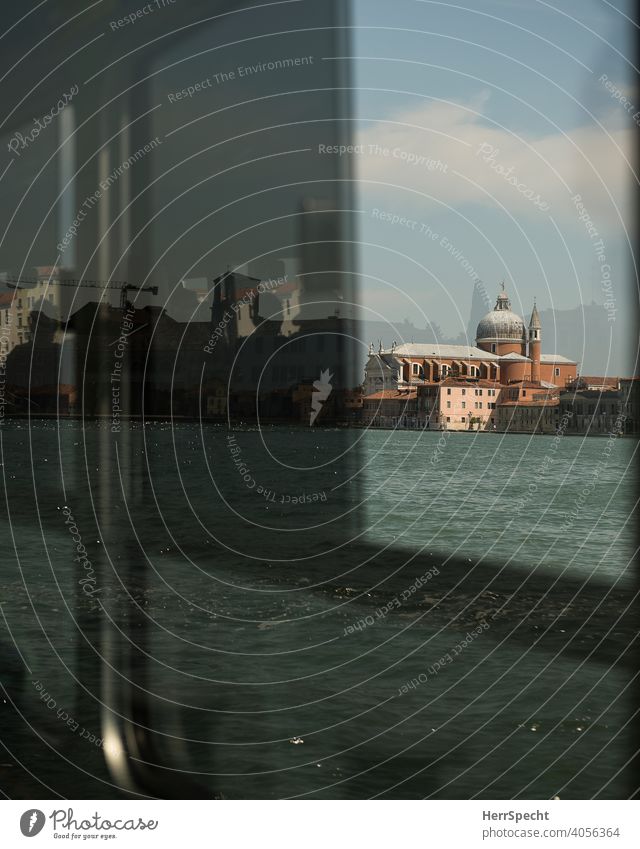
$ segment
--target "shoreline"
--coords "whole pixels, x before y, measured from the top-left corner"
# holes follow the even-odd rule
[[[477,430],[391,427],[377,426],[373,427],[360,423],[332,422],[312,428],[302,423],[281,419],[262,420],[261,425],[272,427],[286,427],[307,431],[312,430],[361,430],[409,433],[432,433],[440,436],[444,434],[485,435],[512,435],[516,436],[557,437],[557,432],[541,432],[518,430]],[[224,417],[211,417],[179,415],[165,415],[151,414],[146,416],[138,415],[122,417],[121,424],[172,423],[199,423],[209,425],[224,425],[233,428],[249,425],[260,427],[259,422],[235,420],[230,422]],[[86,415],[74,414],[61,416],[54,413],[42,413],[35,415],[24,414],[6,414],[0,422],[0,431],[6,422],[21,421],[97,422],[112,424],[111,415]],[[610,432],[572,432],[564,430],[562,436],[612,438],[640,438],[640,433],[635,432],[614,434]]]

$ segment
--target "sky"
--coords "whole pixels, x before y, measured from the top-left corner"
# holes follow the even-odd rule
[[[358,119],[354,141],[362,147],[352,156],[359,182],[357,202],[364,298],[370,318],[410,319],[419,328],[435,321],[450,337],[466,330],[474,281],[481,278],[490,309],[503,280],[516,312],[528,317],[535,297],[539,308],[569,309],[596,301],[606,313],[613,370],[633,370],[633,357],[625,347],[634,332],[633,311],[637,297],[631,253],[631,189],[636,179],[632,154],[633,136],[640,118],[640,95],[631,85],[634,57],[628,3],[599,0],[513,0],[475,0],[465,5],[424,0],[363,0],[355,4],[355,109]],[[562,341],[547,327],[542,349],[561,353]]]
[[[539,310],[569,310],[594,303],[602,307],[601,374],[631,374],[637,370],[630,342],[635,334],[636,277],[630,246],[633,137],[640,123],[640,93],[632,85],[631,0],[457,0],[354,0],[353,33],[353,122],[349,124],[357,151],[350,155],[358,186],[354,203],[366,320],[410,321],[418,329],[436,325],[451,339],[467,331],[474,285],[491,310],[503,280],[515,311],[528,319],[535,297]],[[239,205],[213,222],[228,255],[208,255],[212,232],[207,229],[216,205],[263,185],[343,172],[313,152],[319,140],[334,139],[333,125],[323,123],[317,92],[331,79],[320,62],[289,76],[260,75],[207,91],[209,95],[169,106],[166,94],[237,63],[261,60],[286,49],[286,39],[273,37],[257,47],[250,38],[242,50],[235,45],[237,21],[228,22],[233,55],[217,53],[210,29],[201,27],[157,56],[152,99],[158,106],[150,120],[149,138],[173,132],[153,156],[154,173],[164,175],[154,202],[170,210],[154,224],[161,286],[174,287],[182,277],[214,276],[229,265],[266,251],[270,244],[290,243],[299,235],[262,229],[237,247],[224,241],[225,228],[243,230],[248,215],[267,218],[276,195],[264,193],[247,208]],[[228,130],[215,111],[236,101],[250,102],[255,126],[281,125],[281,130],[216,147],[212,144]],[[20,208],[29,246],[33,221],[40,221],[42,198],[56,193],[59,181],[54,168],[47,168]],[[34,163],[27,155],[16,160],[3,184],[5,217],[9,218],[32,179]],[[49,215],[26,264],[50,264],[53,246],[69,222],[56,229]],[[274,158],[264,170],[223,170],[235,160],[252,163],[273,150],[288,150],[299,149],[300,159]],[[321,28],[304,38],[296,36],[295,50],[333,50],[333,41]],[[22,240],[5,240],[0,268],[12,268],[26,256]],[[543,351],[563,354],[563,341],[555,327],[543,327]],[[50,133],[28,150],[45,161],[57,147],[57,135]],[[182,234],[174,248],[176,224],[201,215],[202,228]],[[281,87],[302,96],[297,98],[256,99]],[[62,220],[70,219],[83,200],[69,199]],[[214,194],[200,178],[221,171]],[[124,159],[116,144],[111,153],[114,168]],[[301,115],[305,117],[292,133],[286,122]],[[286,202],[299,211],[298,188]],[[189,48],[193,59],[176,62]],[[210,116],[193,126],[190,118]],[[327,95],[326,110],[336,105]],[[577,315],[576,334],[583,328]]]

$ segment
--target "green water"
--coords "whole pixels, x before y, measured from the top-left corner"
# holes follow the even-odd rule
[[[8,531],[3,537],[2,604],[10,632],[4,630],[5,675],[16,705],[27,719],[6,723],[14,749],[34,773],[63,796],[114,795],[99,749],[77,739],[39,699],[33,681],[40,681],[83,727],[100,730],[99,701],[116,706],[104,687],[104,670],[114,665],[116,689],[133,681],[145,698],[171,782],[189,771],[209,792],[230,797],[551,797],[620,796],[628,793],[624,766],[633,745],[627,725],[633,709],[629,683],[635,671],[627,651],[634,633],[623,611],[634,580],[631,571],[634,440],[392,432],[239,429],[235,437],[257,486],[250,489],[230,461],[226,429],[195,424],[134,426],[112,455],[99,446],[114,441],[102,425],[8,423],[1,431]],[[62,514],[70,509],[96,573],[96,595],[89,599],[78,586],[82,573]],[[326,497],[293,504],[293,493]]]

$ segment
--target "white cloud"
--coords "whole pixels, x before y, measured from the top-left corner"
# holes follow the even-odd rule
[[[543,136],[519,135],[489,123],[481,113],[489,95],[482,91],[473,102],[463,105],[434,101],[365,128],[356,140],[364,148],[356,163],[358,179],[392,183],[433,196],[436,200],[457,208],[466,203],[486,207],[501,203],[517,219],[551,215],[561,227],[582,228],[570,196],[579,192],[602,234],[608,230],[620,232],[621,225],[615,205],[626,220],[630,211],[627,189],[633,178],[627,159],[631,162],[633,131],[608,123],[609,134],[595,124],[574,129],[567,136],[557,131]],[[423,209],[430,204],[424,199],[405,191],[401,196],[408,209]],[[486,162],[477,154],[483,144],[485,153],[494,148],[493,160]],[[443,162],[447,169],[429,167],[428,160]],[[408,164],[405,158],[410,155],[424,158],[416,164]],[[525,191],[541,200],[537,205],[525,196]],[[384,190],[397,204],[398,192]],[[374,152],[374,145],[387,149],[389,153]],[[549,213],[538,208],[544,202],[549,204]],[[510,184],[503,171],[520,187]],[[382,189],[373,189],[378,198]]]

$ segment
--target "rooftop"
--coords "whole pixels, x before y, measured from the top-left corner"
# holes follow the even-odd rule
[[[514,352],[509,353],[500,357],[500,361],[519,362],[531,362],[530,358]]]
[[[542,363],[567,364],[576,365],[577,361],[573,360],[562,355],[556,354],[541,354],[540,359]]]
[[[529,380],[515,380],[505,385],[509,388],[516,388],[520,387],[526,389],[530,388],[545,389],[559,389],[558,385],[545,381],[536,382]]]
[[[621,398],[618,388],[600,389],[586,389],[567,389],[562,392],[563,399],[572,398],[581,399],[579,398],[590,399],[608,399],[613,400]]]
[[[618,377],[600,376],[591,376],[579,375],[576,379],[575,383],[578,385],[585,385],[585,387],[598,386],[596,387],[605,386],[613,388],[617,388],[620,379]]]
[[[385,350],[383,354],[401,357],[426,358],[466,359],[473,359],[489,361],[496,361],[500,359],[497,355],[484,351],[474,346],[454,345],[447,345],[435,343],[409,343],[396,346],[394,350]]]
[[[518,400],[501,401],[498,403],[498,407],[540,407],[559,406],[559,400],[557,396],[551,396],[542,399],[526,398],[522,398]]]
[[[448,377],[436,384],[436,386],[459,386],[469,388],[501,388],[502,384],[497,381],[493,381],[485,379],[458,377]]]
[[[540,359],[541,363],[554,364],[567,364],[576,365],[577,361],[572,360],[562,355],[556,354],[541,354]],[[531,358],[513,352],[508,354],[504,355],[499,358],[501,361],[518,362],[531,362]]]
[[[372,394],[364,396],[363,401],[379,400],[415,400],[417,397],[417,390],[413,388],[397,390],[395,389],[382,390]]]

